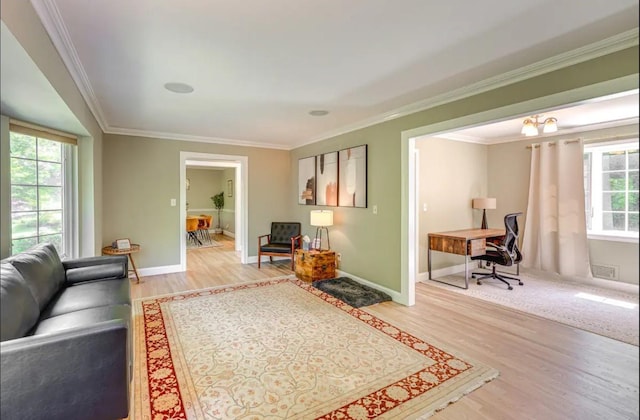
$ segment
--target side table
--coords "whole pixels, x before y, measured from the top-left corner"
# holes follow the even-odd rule
[[[297,249],[295,253],[295,273],[298,278],[302,280],[311,282],[317,280],[336,278],[336,255],[334,251],[326,250],[307,250]]]
[[[132,255],[132,254],[140,251],[140,244],[131,244],[131,248],[125,249],[118,249],[111,246],[107,246],[102,248],[102,255],[127,255],[130,261],[133,268],[130,272],[133,271],[136,277],[136,283],[140,283],[140,278],[137,271]]]

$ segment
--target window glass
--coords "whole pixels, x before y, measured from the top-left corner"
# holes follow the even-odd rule
[[[590,234],[597,234],[630,237],[638,238],[638,213],[639,209],[638,200],[639,191],[638,148],[638,141],[635,139],[626,143],[604,143],[597,145],[585,146],[584,167],[585,205],[587,221],[587,229]]]

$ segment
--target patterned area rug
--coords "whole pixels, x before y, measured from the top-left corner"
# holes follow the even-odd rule
[[[347,277],[340,277],[335,279],[321,280],[312,282],[313,287],[323,291],[328,294],[341,300],[354,308],[358,308],[375,304],[386,301],[390,301],[391,297],[388,294],[359,283]]]
[[[199,245],[194,243],[190,241],[187,241],[187,249],[189,250],[196,249],[200,249],[214,247],[219,247],[223,246],[223,244],[212,239],[211,243],[207,242],[205,242]]]
[[[639,346],[639,316],[638,307],[639,303],[638,286],[597,279],[585,279],[581,281],[564,279],[557,275],[531,270],[521,270],[520,278],[525,285],[519,286],[516,281],[511,281],[514,290],[508,290],[504,284],[496,280],[484,279],[482,285],[477,285],[474,279],[469,278],[469,290],[462,289],[433,281],[425,280],[425,284],[441,287],[451,291],[505,306],[631,344]],[[459,273],[442,277],[437,279],[464,286],[464,273]]]
[[[315,419],[426,418],[497,376],[497,371],[405,332],[363,310],[354,308],[302,282],[288,276],[264,281],[136,300],[134,304],[135,338],[133,419]]]

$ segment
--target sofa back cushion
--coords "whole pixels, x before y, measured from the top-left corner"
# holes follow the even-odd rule
[[[37,303],[40,310],[44,308],[65,282],[65,272],[62,263],[54,246],[49,243],[43,243],[37,245],[26,251],[15,255],[7,259],[18,271],[24,279]]]
[[[0,268],[0,341],[8,340],[25,336],[27,333],[36,323],[40,314],[39,308],[29,288],[20,273],[10,263],[1,263]]]

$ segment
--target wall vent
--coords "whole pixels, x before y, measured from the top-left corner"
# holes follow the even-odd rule
[[[592,275],[597,278],[613,280],[618,280],[618,272],[619,270],[617,266],[607,265],[603,265],[599,264],[597,265],[593,264],[595,265],[591,265]]]

